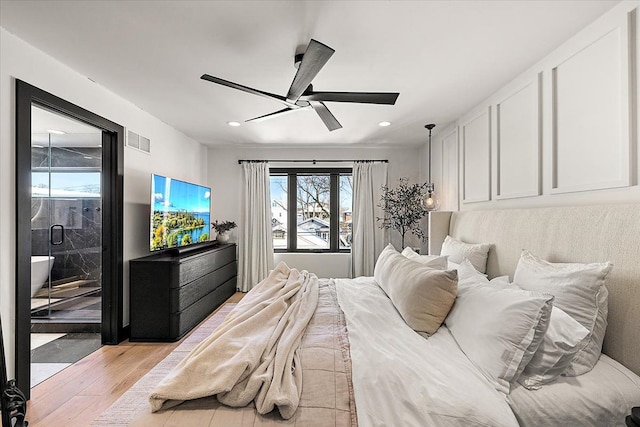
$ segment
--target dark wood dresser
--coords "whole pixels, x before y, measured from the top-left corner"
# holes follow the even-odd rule
[[[236,252],[236,244],[220,244],[215,246],[195,250],[180,254],[163,253],[130,260],[130,313],[131,341],[177,341],[236,292],[237,271]]]

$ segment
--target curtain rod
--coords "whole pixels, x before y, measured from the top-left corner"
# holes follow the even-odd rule
[[[247,163],[267,163],[272,162],[276,163],[283,162],[289,162],[298,163],[303,162],[316,164],[318,162],[322,163],[333,162],[363,162],[367,163],[372,162],[377,162],[388,163],[389,161],[385,159],[379,160],[355,160],[351,159],[347,160],[337,160],[333,159],[327,160],[318,159],[320,160],[311,159],[313,160],[291,159],[284,159],[280,160],[238,160],[238,164]]]

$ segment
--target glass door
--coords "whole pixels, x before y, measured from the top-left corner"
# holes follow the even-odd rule
[[[46,327],[53,323],[66,323],[71,325],[81,323],[98,324],[98,331],[101,320],[102,232],[102,193],[101,188],[102,166],[102,130],[36,106],[32,106],[31,184],[31,306],[32,332],[67,332],[58,327]]]

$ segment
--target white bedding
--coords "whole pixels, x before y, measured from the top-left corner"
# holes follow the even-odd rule
[[[576,377],[561,377],[553,383],[544,385],[538,390],[530,391],[519,385],[513,388],[508,398],[515,413],[522,426],[548,427],[565,426],[596,427],[625,426],[624,417],[629,414],[631,407],[640,405],[640,378],[616,361],[603,354],[590,372]]]
[[[435,334],[428,338],[420,335],[408,327],[387,296],[369,276],[355,279],[335,279],[339,304],[345,315],[351,348],[352,364],[352,375],[359,427],[400,425],[405,426],[519,426],[517,421],[504,396],[493,387],[462,352],[446,327],[442,326]]]

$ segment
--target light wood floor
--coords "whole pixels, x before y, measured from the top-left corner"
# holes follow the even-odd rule
[[[30,427],[63,427],[72,426],[76,427],[87,426],[136,382],[180,344],[183,340],[173,343],[132,343],[127,340],[116,346],[105,346],[33,388],[27,410],[27,418]],[[239,302],[245,294],[237,292],[226,302]]]

